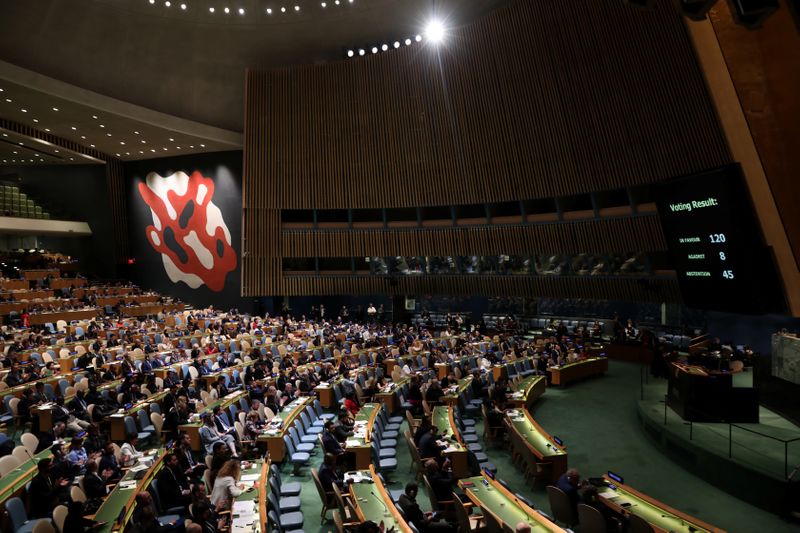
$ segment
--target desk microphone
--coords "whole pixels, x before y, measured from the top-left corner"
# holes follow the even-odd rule
[[[35,466],[37,463],[37,462],[35,458],[30,452],[27,447],[24,447],[25,452],[30,458],[34,464]]]
[[[371,490],[370,492],[384,507],[385,511],[387,515],[390,514],[388,508],[383,500],[383,498],[379,498],[375,493],[375,492]]]

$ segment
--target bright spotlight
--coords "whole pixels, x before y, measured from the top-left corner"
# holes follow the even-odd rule
[[[444,40],[446,31],[444,25],[440,21],[436,20],[431,20],[428,24],[425,29],[425,38],[429,41],[433,43],[439,43]]]

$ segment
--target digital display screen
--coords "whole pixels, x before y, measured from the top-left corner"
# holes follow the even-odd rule
[[[620,484],[624,484],[624,479],[619,475],[611,471],[608,471],[607,474],[609,478],[615,481]]]
[[[656,189],[658,210],[674,268],[677,273],[684,301],[689,307],[752,314],[781,311],[783,304],[771,250],[765,246],[744,178],[738,165],[731,165],[709,172],[668,180],[658,185]]]

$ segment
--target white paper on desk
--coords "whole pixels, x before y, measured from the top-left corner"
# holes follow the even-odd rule
[[[260,475],[258,474],[247,474],[249,475],[244,475],[241,477],[241,481],[244,482],[251,481],[255,481],[259,479]]]
[[[233,505],[232,511],[234,515],[252,513],[255,509],[255,502],[250,500],[251,501],[235,501]]]
[[[231,529],[231,533],[252,533],[253,530],[252,525],[246,526],[239,526],[234,522],[232,527]]]
[[[148,465],[140,463],[135,466],[129,469],[131,470],[129,471],[136,472],[143,470],[146,470],[148,467]]]
[[[122,490],[129,490],[137,488],[137,481],[135,480],[129,480],[127,481],[123,481],[119,483],[118,487]]]
[[[360,446],[361,444],[361,442],[356,440],[347,440],[346,442],[346,446]]]
[[[255,521],[255,517],[251,517],[249,518],[235,518],[232,523],[233,527],[250,528]]]

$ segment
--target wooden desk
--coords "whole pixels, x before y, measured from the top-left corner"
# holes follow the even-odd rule
[[[377,524],[383,523],[387,532],[392,528],[399,533],[411,533],[411,529],[402,517],[393,502],[390,495],[381,481],[373,465],[369,465],[369,470],[362,470],[358,473],[363,477],[374,481],[374,483],[366,482],[352,483],[349,488],[356,514],[360,522],[371,521]]]
[[[560,476],[568,469],[568,457],[565,448],[556,444],[552,437],[540,427],[526,409],[507,411],[507,417],[512,430],[511,434],[512,446],[519,451],[532,471],[536,472],[536,463],[552,463],[550,483],[555,483]]]
[[[276,416],[281,418],[283,422],[279,431],[268,429],[256,438],[260,446],[266,446],[268,450],[271,460],[278,462],[282,461],[286,453],[283,436],[288,434],[289,429],[302,412],[312,404],[314,397],[302,397],[296,399],[287,406],[284,407]]]
[[[150,304],[127,306],[120,306],[119,311],[123,316],[142,317],[150,315],[156,315],[163,312],[183,311],[186,305],[182,304]]]
[[[453,390],[441,398],[443,403],[450,405],[457,405],[459,400],[460,395],[470,386],[473,379],[471,375],[466,377],[459,380],[457,387]]]
[[[335,406],[336,402],[334,388],[340,384],[342,377],[336,379],[332,385],[326,383],[318,385],[314,389],[315,393],[317,394],[321,404],[324,408],[329,409]]]
[[[375,403],[368,403],[363,406],[355,418],[356,425],[354,429],[355,434],[347,438],[345,449],[347,453],[353,454],[355,459],[355,468],[358,470],[367,470],[372,462],[372,442],[371,438],[376,418],[380,411],[382,405]]]
[[[199,431],[203,424],[199,417],[202,413],[213,413],[213,409],[217,406],[224,410],[249,394],[245,391],[239,391],[230,394],[224,398],[220,399],[213,403],[206,406],[200,411],[195,414],[196,420],[178,426],[179,430],[186,432],[190,439],[192,450],[199,451],[202,449],[201,440],[199,435]]]
[[[41,313],[34,313],[30,315],[30,320],[31,324],[38,325],[49,323],[55,324],[59,320],[64,320],[67,322],[74,320],[86,320],[95,318],[100,314],[100,310],[96,308],[76,310]]]
[[[62,278],[60,279],[54,279],[50,280],[49,284],[50,288],[55,289],[69,288],[74,286],[76,288],[85,286],[87,284],[87,280],[83,278]]]
[[[446,457],[450,459],[454,477],[458,479],[465,478],[468,474],[468,451],[461,437],[460,432],[456,426],[454,416],[454,406],[447,406],[439,405],[434,407],[431,418],[432,425],[436,426],[439,430],[439,434],[442,439],[448,440],[448,447],[443,452]]]
[[[399,399],[397,393],[405,383],[409,381],[409,378],[404,378],[393,384],[395,386],[390,390],[378,392],[374,397],[378,402],[385,404],[389,413],[395,413],[399,407]]]
[[[530,408],[537,399],[545,393],[547,380],[545,376],[539,375],[531,375],[521,381],[517,386],[517,390],[508,397],[507,403],[512,404],[518,408]]]
[[[150,403],[160,403],[169,393],[169,388],[152,395],[148,398],[141,400],[129,408],[120,413],[119,411],[110,415],[107,417],[110,423],[110,436],[113,441],[121,442],[126,440],[127,434],[124,423],[125,417],[129,416],[133,417],[138,426],[137,413],[143,409],[149,409]]]
[[[4,502],[14,496],[19,495],[24,491],[26,486],[38,472],[36,464],[43,459],[53,457],[49,447],[34,456],[21,464],[0,478],[0,502]]]
[[[4,280],[0,281],[0,288],[7,290],[25,290],[29,289],[30,283],[26,280],[21,280],[17,279],[11,280]]]
[[[107,523],[99,529],[93,530],[103,533],[119,532],[124,531],[131,521],[136,504],[135,498],[138,493],[146,490],[164,466],[163,461],[167,451],[162,448],[154,451],[156,459],[143,478],[137,481],[131,488],[123,489],[120,484],[125,481],[131,481],[135,479],[136,472],[128,470],[104,501],[94,516],[94,520]]]
[[[700,532],[715,533],[725,533],[722,529],[718,528],[677,510],[626,485],[618,483],[605,475],[606,487],[599,490],[598,495],[600,501],[616,513],[625,516],[629,514],[635,514],[649,523],[653,528],[655,532],[662,533]],[[624,507],[623,504],[631,504]]]
[[[249,487],[253,486],[253,490],[246,490],[234,499],[234,502],[253,502],[254,509],[258,512],[250,518],[254,526],[258,522],[258,526],[254,531],[268,531],[267,526],[268,519],[267,510],[267,497],[269,490],[268,478],[269,474],[270,459],[254,461],[249,469],[242,469],[241,473],[242,479],[246,476],[251,477],[257,475],[258,479],[255,481],[242,481],[243,484]],[[232,518],[236,519],[240,515],[233,513]]]
[[[60,271],[56,269],[32,269],[30,270],[22,270],[21,273],[25,280],[39,280],[44,279],[48,277],[56,278],[60,278]]]
[[[608,370],[608,358],[591,358],[567,364],[561,367],[549,367],[548,371],[551,375],[551,384],[563,386],[572,382],[592,376],[605,374]]]
[[[541,515],[499,483],[485,475],[459,480],[459,485],[473,503],[483,509],[485,513],[489,513],[506,531],[514,531],[518,523],[523,522],[531,526],[532,532],[558,532],[565,533],[565,530],[561,528]]]

